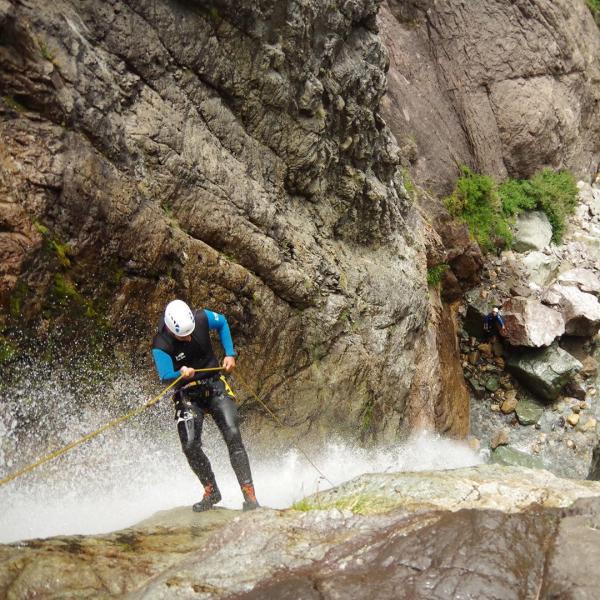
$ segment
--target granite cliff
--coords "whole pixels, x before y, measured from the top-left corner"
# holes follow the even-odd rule
[[[4,0],[0,3],[1,177],[3,226],[0,236],[3,258],[0,292],[8,326],[17,321],[37,326],[40,337],[50,334],[78,311],[122,331],[146,355],[146,340],[166,299],[177,296],[228,314],[241,356],[240,370],[291,426],[329,425],[354,436],[387,435],[391,440],[426,401],[435,404],[423,384],[438,356],[434,342],[425,353],[418,349],[432,311],[427,287],[423,220],[406,193],[399,170],[399,148],[379,112],[388,60],[376,27],[377,1],[256,3],[169,1],[23,3]],[[459,434],[467,433],[465,386],[461,408],[456,416],[444,409],[424,420]]]
[[[468,431],[468,395],[459,368],[455,313],[426,286],[426,268],[448,262],[452,300],[477,281],[483,258],[464,228],[453,223],[432,194],[406,192],[400,165],[412,166],[417,180],[434,191],[446,188],[455,164],[462,161],[498,175],[527,175],[543,165],[566,166],[588,175],[598,164],[598,32],[583,2],[383,2],[377,0],[256,2],[165,0],[68,1],[0,0],[0,253],[0,301],[3,307],[3,349],[20,328],[42,340],[68,327],[73,315],[88,323],[77,331],[101,327],[120,333],[130,354],[147,357],[147,339],[166,300],[175,296],[228,314],[241,357],[240,372],[289,425],[322,437],[332,428],[351,437],[395,439],[400,432],[418,424],[462,436]],[[540,97],[553,105],[539,107]]]

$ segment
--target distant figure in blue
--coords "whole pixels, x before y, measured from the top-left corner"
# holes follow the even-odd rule
[[[224,315],[206,309],[193,312],[183,300],[174,300],[167,305],[152,344],[152,352],[157,372],[163,383],[171,383],[179,378],[174,396],[177,426],[182,448],[191,468],[205,488],[203,498],[192,507],[197,512],[208,510],[222,499],[209,460],[203,450],[201,438],[205,413],[212,416],[228,447],[231,464],[238,480],[244,499],[243,510],[251,510],[258,507],[248,457],[240,434],[237,410],[233,393],[224,377],[217,370],[209,371],[219,366],[211,344],[209,330],[217,330],[226,356],[223,361],[223,369],[228,373],[235,368],[235,352],[229,326]]]
[[[499,308],[494,307],[491,312],[484,317],[483,329],[486,333],[493,336],[499,334],[503,336],[505,332],[505,323],[502,317],[499,313]]]

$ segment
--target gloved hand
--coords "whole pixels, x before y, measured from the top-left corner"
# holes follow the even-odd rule
[[[195,372],[193,368],[185,366],[181,366],[180,371],[181,375],[186,379],[193,377],[195,374]]]

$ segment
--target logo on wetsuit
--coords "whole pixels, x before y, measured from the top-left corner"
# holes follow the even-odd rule
[[[179,361],[183,360],[186,356],[184,352],[182,352],[177,355],[176,355],[175,359],[178,361]]]

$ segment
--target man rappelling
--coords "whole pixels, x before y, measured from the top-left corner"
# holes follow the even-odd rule
[[[183,451],[191,468],[204,487],[204,497],[193,505],[193,510],[198,512],[207,510],[220,501],[221,497],[210,462],[202,448],[201,438],[204,415],[208,413],[213,417],[227,445],[231,463],[244,497],[243,510],[251,510],[258,507],[248,457],[240,434],[237,410],[233,393],[225,378],[217,372],[197,372],[201,370],[219,367],[212,347],[209,330],[217,330],[224,350],[223,370],[229,373],[235,368],[235,352],[229,326],[224,315],[204,309],[193,312],[183,300],[174,300],[167,305],[152,344],[152,352],[157,372],[163,383],[170,383],[181,377],[176,386],[175,403],[177,427]]]

